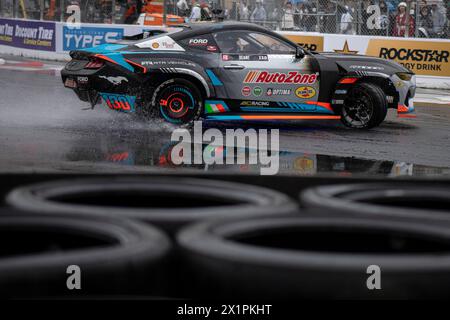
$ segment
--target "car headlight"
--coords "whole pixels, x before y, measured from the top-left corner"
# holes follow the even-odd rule
[[[400,73],[396,73],[396,74],[401,80],[406,81],[410,81],[412,79],[413,75],[414,74],[403,72],[398,72]]]

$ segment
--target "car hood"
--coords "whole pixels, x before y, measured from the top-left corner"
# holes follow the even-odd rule
[[[394,61],[384,59],[370,56],[349,54],[329,53],[320,53],[321,56],[330,59],[334,60],[339,66],[348,72],[355,71],[377,72],[382,73],[389,75],[389,76],[399,72],[403,72],[412,73],[411,71],[404,67],[400,64]]]

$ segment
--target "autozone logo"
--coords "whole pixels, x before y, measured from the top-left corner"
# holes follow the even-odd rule
[[[244,83],[267,83],[290,84],[314,84],[317,80],[317,74],[303,74],[299,72],[295,71],[290,71],[286,73],[282,73],[276,72],[272,73],[265,71],[249,71],[244,79]]]

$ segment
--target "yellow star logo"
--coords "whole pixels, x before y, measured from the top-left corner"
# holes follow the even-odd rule
[[[333,50],[337,53],[346,54],[356,54],[359,52],[355,50],[350,50],[349,47],[347,40],[346,39],[344,46],[342,50],[336,49]]]

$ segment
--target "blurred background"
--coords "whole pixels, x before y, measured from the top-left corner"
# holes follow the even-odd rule
[[[68,13],[78,9],[81,14],[81,22],[92,23],[148,24],[156,25],[162,24],[163,19],[157,15],[164,16],[164,21],[191,22],[231,20],[255,23],[277,30],[313,32],[340,34],[388,36],[425,38],[450,38],[450,1],[440,0],[357,0],[342,0],[338,1],[322,0],[174,0],[150,1],[146,0],[0,0],[0,17],[23,18],[39,20],[66,21]]]

